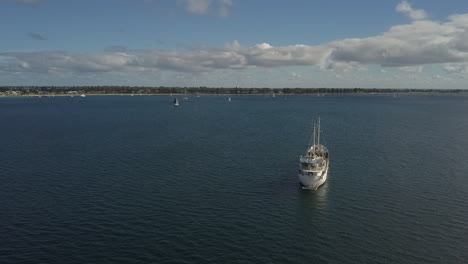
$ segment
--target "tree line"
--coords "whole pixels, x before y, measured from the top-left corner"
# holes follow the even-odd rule
[[[228,88],[199,86],[201,87],[171,87],[161,86],[157,87],[135,86],[1,86],[0,93],[5,94],[14,91],[18,94],[25,95],[58,94],[71,94],[75,93],[80,94],[185,94],[208,94],[212,95],[233,94],[243,95],[254,94],[343,94],[376,93],[390,93],[439,92],[449,93],[460,92],[466,92],[468,90],[456,89],[409,89],[379,88],[242,88],[238,87]]]

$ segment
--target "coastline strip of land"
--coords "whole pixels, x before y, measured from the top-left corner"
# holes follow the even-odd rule
[[[466,89],[405,89],[383,88],[241,88],[237,87],[231,88],[203,87],[165,87],[163,86],[155,87],[105,86],[0,86],[0,97],[13,96],[63,96],[86,95],[175,95],[180,94],[195,95],[266,95],[270,94],[283,95],[332,94],[390,94],[413,93],[461,93],[468,92]]]

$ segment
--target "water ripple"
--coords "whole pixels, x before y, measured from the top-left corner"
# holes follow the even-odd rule
[[[90,97],[77,102],[64,97],[46,101],[17,98],[0,102],[0,122],[10,126],[0,131],[0,181],[0,230],[2,237],[0,248],[0,263],[338,263],[462,263],[467,259],[468,217],[466,206],[468,195],[467,165],[468,129],[465,120],[466,97],[431,97],[403,96],[396,101],[382,96],[337,96],[322,97],[292,96],[285,102],[258,96],[240,96],[228,104],[220,97],[201,97],[195,101],[184,102],[177,110],[170,106],[170,98],[161,96],[131,98],[111,97]],[[296,179],[297,160],[308,144],[310,121],[320,114],[323,121],[323,139],[331,151],[331,163],[329,181],[316,192],[300,189]]]

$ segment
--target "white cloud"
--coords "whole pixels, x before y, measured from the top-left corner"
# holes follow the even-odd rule
[[[464,63],[459,63],[461,64],[446,64],[442,66],[445,72],[450,73],[468,73],[468,64]]]
[[[322,64],[321,67],[322,70],[328,70],[344,72],[348,72],[354,70],[365,70],[364,66],[358,62],[352,62],[354,61],[349,62],[345,61],[338,61],[328,60],[326,64]]]
[[[213,12],[222,17],[226,17],[229,16],[231,6],[233,5],[233,0],[179,0],[179,3],[183,5],[187,12],[199,15],[204,15]]]
[[[91,72],[169,70],[183,72],[205,72],[220,69],[244,69],[250,67],[275,67],[293,65],[319,65],[329,53],[328,48],[299,45],[282,47],[273,47],[266,43],[250,47],[240,45],[237,41],[223,47],[181,51],[149,50],[128,50],[124,52],[109,52],[89,54],[73,54],[62,52],[0,52],[0,57],[7,58],[8,64],[0,65],[0,71],[32,71],[39,72],[62,71]],[[17,66],[27,62],[31,66],[27,69]]]
[[[0,54],[0,58],[3,57],[6,63],[0,64],[0,71],[19,72],[37,72],[41,73],[60,72],[99,72],[122,71],[129,71],[136,70],[136,68],[131,67],[135,62],[137,58],[133,56],[122,53],[85,54],[75,55],[62,52],[32,52],[28,53],[14,52],[5,52]]]
[[[274,47],[266,43],[263,43],[250,48],[244,47],[241,48],[237,51],[243,54],[251,65],[267,67],[285,66],[294,65],[319,65],[325,62],[326,59],[330,52],[330,48],[326,46],[315,46],[297,45],[281,47]]]
[[[290,78],[294,80],[296,80],[302,78],[302,75],[295,72],[291,72],[289,75]]]
[[[184,3],[187,11],[196,14],[206,14],[208,11],[212,1],[210,0],[183,0]]]
[[[453,15],[449,16],[449,20],[451,25],[465,29],[468,29],[468,14],[455,14],[457,15]]]
[[[396,10],[397,11],[405,14],[409,17],[414,20],[422,20],[427,18],[428,16],[425,10],[419,9],[413,9],[411,5],[411,4],[406,1],[402,1],[397,5]]]
[[[198,73],[220,70],[235,70],[260,67],[269,68],[287,66],[314,65],[322,69],[343,72],[366,69],[366,65],[379,65],[383,67],[398,67],[403,71],[421,72],[425,64],[442,64],[446,72],[463,72],[468,61],[468,13],[449,16],[446,22],[423,20],[416,20],[406,24],[393,26],[387,31],[379,35],[366,38],[352,38],[339,40],[316,46],[304,45],[274,46],[264,42],[253,46],[245,46],[235,41],[220,47],[207,47],[184,50],[149,50],[107,49],[107,52],[78,54],[74,53],[45,51],[39,52],[0,52],[0,72],[123,72],[166,71]],[[198,7],[197,12],[205,12],[215,0],[206,1]],[[406,10],[413,10],[402,2],[397,9]],[[224,0],[223,4],[230,6],[233,2]]]
[[[233,4],[232,0],[220,0],[219,3],[219,14],[221,17],[225,17],[229,16],[230,8]]]
[[[459,62],[468,60],[468,53],[462,49],[459,44],[459,39],[463,36],[464,32],[461,28],[450,21],[445,23],[430,21],[414,21],[410,24],[394,26],[381,35],[373,37],[338,40],[329,44],[333,48],[333,52],[331,56],[333,61],[357,62],[363,64],[378,64],[385,67],[396,67],[455,62]]]
[[[403,67],[399,67],[397,68],[401,71],[412,73],[421,73],[423,70],[423,66],[401,66]]]

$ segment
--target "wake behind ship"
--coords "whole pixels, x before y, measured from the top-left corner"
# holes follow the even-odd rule
[[[299,181],[303,186],[303,188],[315,190],[323,184],[327,179],[329,164],[329,156],[328,149],[324,145],[320,144],[320,117],[318,121],[318,127],[314,123],[313,136],[313,143],[307,151],[306,155],[300,157]]]

